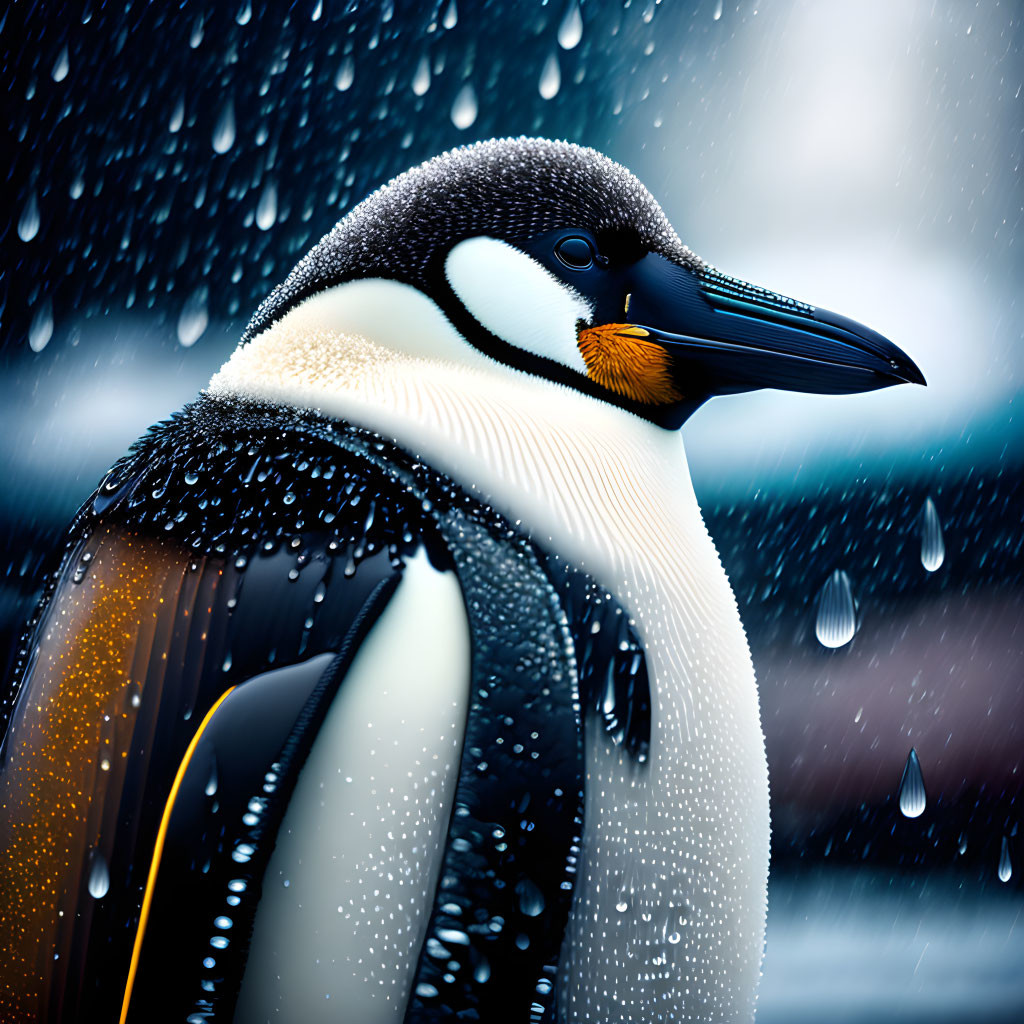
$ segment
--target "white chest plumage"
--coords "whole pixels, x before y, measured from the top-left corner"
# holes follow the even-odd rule
[[[542,546],[564,557],[614,592],[633,617],[646,650],[652,685],[652,736],[648,764],[636,765],[598,729],[591,730],[587,758],[584,857],[563,959],[562,1012],[568,1021],[751,1020],[764,936],[769,831],[767,769],[752,665],[735,601],[695,500],[679,436],[565,387],[502,368],[468,349],[430,300],[411,288],[377,280],[339,286],[304,303],[234,355],[210,384],[213,395],[245,395],[313,409],[371,427],[416,454],[518,523]]]

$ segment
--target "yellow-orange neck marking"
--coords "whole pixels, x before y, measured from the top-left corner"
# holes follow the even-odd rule
[[[670,369],[670,357],[663,347],[648,339],[649,333],[641,327],[625,324],[605,324],[583,330],[578,337],[578,345],[592,380],[611,391],[636,401],[654,405],[665,405],[680,401],[683,397],[673,384]]]

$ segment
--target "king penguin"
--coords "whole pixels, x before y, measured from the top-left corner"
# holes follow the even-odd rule
[[[196,401],[137,441],[81,508],[19,652],[4,709],[8,720],[0,767],[0,1015],[5,1021],[502,1022],[752,1021],[761,962],[769,849],[768,775],[754,674],[737,606],[695,499],[677,427],[710,396],[767,388],[842,394],[925,380],[903,351],[859,323],[723,275],[684,246],[650,193],[624,168],[589,148],[525,138],[485,142],[439,156],[383,186],[338,222],[258,309],[238,348]]]

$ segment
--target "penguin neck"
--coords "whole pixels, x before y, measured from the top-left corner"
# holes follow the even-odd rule
[[[640,569],[668,568],[687,541],[709,543],[691,485],[680,436],[563,385],[502,366],[471,347],[452,327],[436,305],[414,288],[372,279],[338,286],[305,302],[238,350],[210,382],[213,397],[242,397],[313,410],[376,431],[440,471],[524,529],[540,547],[563,556],[611,589],[628,588]]]

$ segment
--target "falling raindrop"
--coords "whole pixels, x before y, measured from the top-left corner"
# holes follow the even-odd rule
[[[919,759],[913,747],[908,756],[899,788],[899,805],[901,813],[908,818],[916,818],[922,814],[926,806],[926,794]]]
[[[560,91],[561,77],[559,65],[556,53],[552,52],[546,60],[542,70],[539,82],[539,93],[546,100],[552,99]]]
[[[31,241],[37,235],[40,225],[40,215],[37,194],[33,191],[23,209],[17,225],[17,232],[20,239],[25,242]]]
[[[171,115],[168,126],[169,131],[173,134],[178,132],[181,128],[184,121],[185,107],[184,94],[178,98]]]
[[[722,17],[723,9],[723,0],[717,0],[717,2],[713,14],[713,20],[718,21]]]
[[[475,122],[478,112],[478,103],[475,91],[471,83],[466,83],[460,90],[456,96],[451,109],[451,119],[454,125],[461,130],[467,129]]]
[[[43,350],[52,337],[54,325],[52,303],[51,299],[47,298],[40,303],[34,315],[30,325],[28,339],[30,348],[37,353]]]
[[[246,2],[242,4],[236,15],[236,21],[239,26],[244,26],[250,22],[252,14],[252,9],[250,1],[246,0]]]
[[[853,599],[848,574],[842,570],[835,570],[823,586],[819,596],[818,610],[816,622],[816,635],[820,643],[825,647],[836,648],[842,647],[852,639],[856,631],[856,618]]]
[[[205,794],[212,797],[216,794],[218,786],[218,777],[216,759],[211,756],[211,762],[210,773],[205,788]]]
[[[341,63],[335,76],[334,83],[336,89],[343,92],[348,90],[353,85],[355,67],[354,60],[351,56],[347,56]]]
[[[968,843],[968,841],[966,833],[961,833],[958,842],[958,850],[961,855],[966,854]]]
[[[322,0],[318,0],[311,15],[311,21],[315,22],[321,19],[323,11],[323,7]]]
[[[412,90],[416,96],[423,96],[429,89],[431,82],[430,66],[428,58],[424,55],[419,62],[411,84]]]
[[[528,879],[522,879],[516,886],[515,891],[519,908],[524,915],[530,917],[537,917],[544,911],[545,901],[543,894],[536,884]]]
[[[937,511],[932,499],[928,496],[922,509],[920,522],[921,530],[921,559],[923,567],[929,572],[935,572],[943,563],[945,555],[945,549],[941,525]]]
[[[583,30],[583,24],[578,0],[569,0],[564,16],[559,26],[557,37],[559,45],[566,50],[570,50],[577,46],[581,39]]]
[[[998,876],[1001,882],[1006,883],[1012,878],[1012,868],[1007,837],[1003,836],[1002,841],[1000,858],[998,868]]]
[[[106,895],[109,889],[110,882],[108,866],[103,855],[99,850],[94,848],[89,853],[89,867],[88,890],[91,896],[96,899],[101,899]]]
[[[51,72],[53,81],[60,83],[65,79],[69,71],[69,54],[67,44],[65,44],[58,54],[58,55]]]
[[[235,141],[236,133],[235,115],[233,102],[230,98],[225,100],[218,117],[214,130],[212,138],[213,149],[219,154],[227,153],[232,147]]]
[[[457,24],[458,18],[458,14],[456,4],[456,0],[450,0],[442,20],[442,24],[445,29],[452,29]]]
[[[178,320],[177,331],[179,342],[184,347],[190,347],[203,335],[208,325],[208,314],[207,307],[208,291],[205,286],[200,286],[192,292],[185,302]]]
[[[274,180],[267,180],[257,206],[255,217],[257,226],[262,230],[267,231],[274,225],[277,214],[277,189]]]

